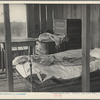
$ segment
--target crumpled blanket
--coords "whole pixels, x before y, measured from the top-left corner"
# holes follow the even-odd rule
[[[22,64],[23,64],[30,61],[31,60],[33,62],[41,64],[45,66],[49,66],[53,65],[58,64],[65,66],[77,66],[82,64],[82,57],[78,58],[69,58],[65,56],[64,56],[61,58],[60,59],[55,56],[56,55],[50,54],[52,55],[33,55],[35,56],[31,55],[30,57],[28,56],[24,56],[26,55],[17,57],[13,60],[13,65]],[[94,61],[96,59],[94,57],[90,57],[90,61]]]
[[[63,57],[63,62],[61,62],[61,65],[68,66],[77,66],[82,65],[82,57],[78,58],[73,58]],[[95,61],[97,59],[94,57],[90,57],[90,62]]]
[[[25,78],[29,76],[30,74],[30,63],[29,61],[31,57],[32,65],[32,71],[33,75],[36,74],[38,78],[41,82],[43,82],[48,79],[52,77],[54,77],[58,79],[60,78],[63,79],[69,79],[71,78],[80,76],[81,74],[82,64],[81,66],[82,60],[82,51],[80,50],[69,50],[71,51],[66,51],[62,52],[49,55],[40,56],[38,55],[24,56],[26,55],[17,57],[13,60],[13,65],[17,65],[16,68],[21,75]],[[90,67],[90,72],[94,71],[98,69],[100,69],[100,60],[95,60],[95,58],[91,58]],[[45,75],[45,78],[42,78],[41,75]]]
[[[57,64],[49,66],[44,66],[38,63],[32,62],[32,71],[33,75],[37,75],[37,76],[41,83],[42,82],[43,82],[53,77],[57,78],[58,79],[68,79],[77,77],[81,75],[82,67],[82,65],[76,66],[64,66],[60,64]],[[31,76],[30,69],[30,63],[28,62],[24,64],[18,64],[16,67],[17,71],[25,78],[29,76],[30,74]],[[96,70],[100,69],[100,60],[96,60],[90,63],[90,72],[92,72]],[[40,75],[45,75],[44,78]]]
[[[46,32],[47,33],[40,34],[40,37],[39,35],[38,40],[44,42],[42,41],[46,42],[45,41],[49,42],[50,41],[54,41],[56,45],[56,46],[60,45],[65,37],[65,35],[63,34],[57,34],[57,35]],[[66,41],[69,39],[67,38],[66,37],[67,40]]]

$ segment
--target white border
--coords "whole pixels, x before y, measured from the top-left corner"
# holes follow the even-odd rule
[[[90,100],[95,99],[97,100],[98,98],[100,100],[100,93],[75,93],[61,92],[51,92],[53,93],[47,92],[49,93],[46,92],[42,93],[44,92],[40,93],[42,92],[35,93],[37,92],[33,93],[35,92],[29,92],[31,93],[27,92],[29,93],[25,92],[27,93],[23,92],[3,92],[5,93],[2,92],[3,95],[0,95],[0,99],[33,99],[31,100],[36,99],[46,99],[44,100],[49,99],[58,99],[56,100],[61,99],[69,99],[67,100],[72,99],[80,99],[78,100],[83,99],[83,100],[86,99],[92,99]],[[21,95],[21,94],[25,94],[26,95]]]
[[[100,93],[90,93],[92,92],[87,93],[83,92],[85,93],[81,92],[83,93],[78,92],[80,93],[76,93],[70,92],[72,93],[66,92],[47,92],[49,93],[45,92],[44,93],[38,92],[39,93],[34,92],[36,93],[32,92],[0,92],[0,99],[100,99]],[[100,4],[100,1],[0,1],[0,4],[32,4],[30,3],[35,4]],[[20,95],[23,94],[25,95]]]
[[[7,3],[12,4],[31,4],[29,3],[38,4],[100,4],[100,1],[30,1],[26,0],[28,1],[0,1],[0,4],[9,4]]]

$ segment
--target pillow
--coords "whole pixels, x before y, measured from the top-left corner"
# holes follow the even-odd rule
[[[91,57],[100,58],[100,48],[96,48],[90,51],[90,55]]]

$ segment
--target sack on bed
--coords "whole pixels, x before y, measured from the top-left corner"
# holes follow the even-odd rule
[[[38,38],[39,41],[46,41],[47,42],[54,41],[56,46],[60,45],[61,41],[63,41],[63,40],[65,36],[64,34],[55,34],[57,35],[53,34],[46,32],[47,33],[40,34],[40,36]]]

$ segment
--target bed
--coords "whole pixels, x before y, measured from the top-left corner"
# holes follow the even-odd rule
[[[36,91],[51,92],[65,92],[63,91],[70,92],[81,92],[81,81],[82,63],[82,51],[81,49],[77,49],[75,50],[69,50],[53,54],[47,55],[30,55],[32,56],[25,55],[16,57],[13,61],[14,71],[19,78],[26,84],[31,91]],[[91,85],[90,83],[91,89],[91,91],[98,92],[100,91],[100,85],[99,87],[100,81],[100,56],[99,58],[100,49],[98,48],[96,48],[90,51],[90,77]]]

